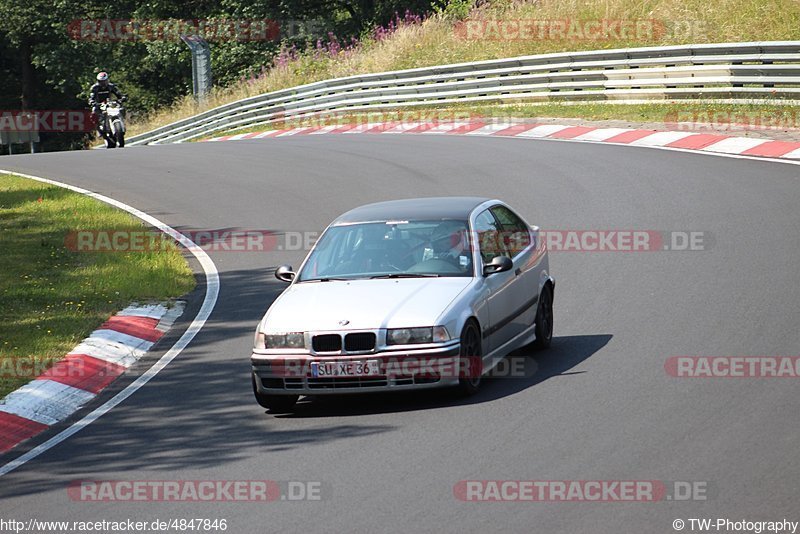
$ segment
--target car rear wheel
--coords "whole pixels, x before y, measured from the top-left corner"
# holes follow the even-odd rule
[[[548,348],[551,344],[553,331],[553,297],[552,290],[549,284],[544,286],[540,296],[535,323],[535,330],[536,338],[532,346],[539,350]]]
[[[461,393],[465,395],[471,395],[477,392],[480,386],[482,377],[482,351],[480,331],[478,325],[473,321],[469,321],[462,331],[460,345],[459,383],[458,388]]]
[[[273,395],[260,393],[257,388],[256,380],[255,376],[252,376],[252,383],[254,395],[258,404],[262,407],[273,412],[284,413],[292,411],[299,398],[299,395]]]

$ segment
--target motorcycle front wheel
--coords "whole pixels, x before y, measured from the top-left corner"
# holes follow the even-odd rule
[[[114,122],[113,128],[114,132],[113,136],[117,144],[120,148],[124,148],[125,142],[124,136],[125,134],[124,129],[120,121],[116,121],[118,122]]]

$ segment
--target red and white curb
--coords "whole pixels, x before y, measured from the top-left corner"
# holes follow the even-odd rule
[[[707,152],[708,153],[800,160],[800,142],[731,136],[690,131],[663,131],[629,128],[607,128],[529,123],[493,123],[485,121],[443,122],[395,122],[356,124],[333,126],[300,127],[222,136],[203,140],[209,142],[288,137],[298,135],[316,135],[366,133],[377,134],[433,134],[508,137],[567,140]]]
[[[32,381],[6,396],[0,403],[0,453],[5,452],[69,416],[87,403],[141,358],[172,326],[177,318],[183,313],[184,302],[176,302],[169,308],[162,304],[144,305],[132,305],[112,317],[85,339],[60,361]]]

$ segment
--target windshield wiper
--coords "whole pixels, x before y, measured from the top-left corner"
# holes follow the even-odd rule
[[[323,277],[319,278],[312,278],[299,281],[302,282],[319,282],[340,281],[348,281],[352,280],[351,278],[331,277]]]
[[[370,279],[383,279],[406,278],[428,278],[439,277],[442,275],[430,273],[390,273],[392,274],[379,275],[371,276]]]

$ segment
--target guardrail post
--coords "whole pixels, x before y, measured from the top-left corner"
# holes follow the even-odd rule
[[[181,39],[188,45],[192,53],[192,64],[193,94],[198,101],[204,101],[211,88],[212,84],[211,69],[211,57],[210,48],[207,42],[201,37],[197,35],[180,35]]]

